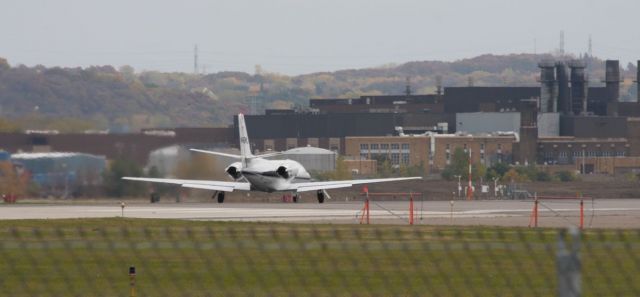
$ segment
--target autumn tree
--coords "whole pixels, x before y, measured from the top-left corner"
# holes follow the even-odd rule
[[[441,174],[442,177],[447,180],[453,180],[457,175],[461,176],[461,179],[466,180],[469,178],[469,157],[468,153],[461,148],[456,148],[451,159],[450,164],[445,167]],[[486,167],[480,163],[472,164],[472,178],[478,179],[486,175]]]
[[[0,195],[3,194],[19,196],[24,196],[27,192],[29,180],[25,174],[21,175],[15,170],[14,166],[11,162],[5,161],[0,161]]]
[[[108,169],[103,174],[104,185],[106,194],[113,197],[132,197],[141,196],[145,194],[147,187],[144,183],[132,181],[123,180],[122,177],[129,176],[138,177],[143,175],[142,168],[132,161],[123,158],[119,158],[112,161],[111,162]]]
[[[174,171],[174,175],[182,179],[223,179],[228,178],[227,174],[222,169],[217,166],[216,157],[199,153],[192,153],[189,158],[184,158],[178,161],[178,163]]]
[[[321,180],[348,180],[353,178],[352,174],[342,156],[338,156],[336,160],[336,166],[334,170],[329,172],[315,172],[311,175],[316,179]]]

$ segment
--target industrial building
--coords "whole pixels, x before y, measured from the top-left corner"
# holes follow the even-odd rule
[[[475,136],[500,132],[515,132],[517,137],[502,154],[501,160],[518,164],[575,164],[573,156],[580,155],[578,148],[589,148],[585,154],[602,157],[627,157],[640,156],[640,102],[619,102],[620,73],[618,60],[606,60],[604,86],[590,86],[585,70],[587,66],[582,60],[568,61],[542,61],[537,65],[540,69],[540,85],[520,87],[437,87],[436,94],[412,95],[408,92],[398,96],[364,96],[348,99],[311,99],[309,112],[303,113],[270,111],[265,115],[246,116],[255,150],[283,150],[294,146],[315,145],[357,158],[377,158],[383,144],[387,149],[387,157],[394,163],[414,166],[423,163],[429,172],[439,171],[446,162],[435,152],[429,161],[428,156],[431,145],[426,136],[403,142],[410,148],[404,157],[402,148],[396,153],[390,148],[393,143],[403,144],[396,137],[401,131],[407,134],[425,135],[461,133]],[[365,154],[360,151],[360,145],[375,145]],[[602,148],[614,145],[616,150],[591,149],[591,146]]]
[[[107,162],[106,157],[80,153],[61,153],[22,153],[11,155],[11,162],[24,169],[29,175],[32,181],[38,185],[44,194],[59,195],[57,196],[68,197],[72,195],[81,187],[90,187],[102,184],[102,174],[106,168]]]

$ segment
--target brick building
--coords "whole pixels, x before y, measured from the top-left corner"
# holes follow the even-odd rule
[[[456,148],[461,148],[466,152],[470,149],[473,163],[479,162],[487,166],[491,165],[497,162],[510,162],[512,158],[512,147],[516,139],[516,135],[469,135],[433,134],[431,135],[370,137],[345,137],[345,144],[346,155],[353,158],[359,158],[373,160],[380,160],[385,159],[389,160],[392,166],[423,166],[425,174],[437,173],[444,169],[451,161]]]

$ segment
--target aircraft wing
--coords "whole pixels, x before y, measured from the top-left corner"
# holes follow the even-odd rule
[[[409,180],[413,180],[422,179],[422,177],[407,177],[405,178],[392,178],[372,179],[350,180],[333,181],[317,182],[309,182],[297,183],[291,184],[291,191],[301,192],[321,190],[341,188],[345,188],[360,184],[365,184],[387,182]]]
[[[220,181],[198,180],[175,179],[153,178],[124,177],[123,177],[122,179],[127,180],[148,182],[180,185],[181,187],[198,189],[231,192],[235,190],[243,190],[250,191],[250,183],[246,182],[232,182]]]

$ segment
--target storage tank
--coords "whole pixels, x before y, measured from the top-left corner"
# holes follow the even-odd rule
[[[557,84],[555,76],[555,66],[553,61],[547,60],[543,60],[537,65],[540,69],[541,97],[540,108],[540,112],[553,112],[557,111]]]

